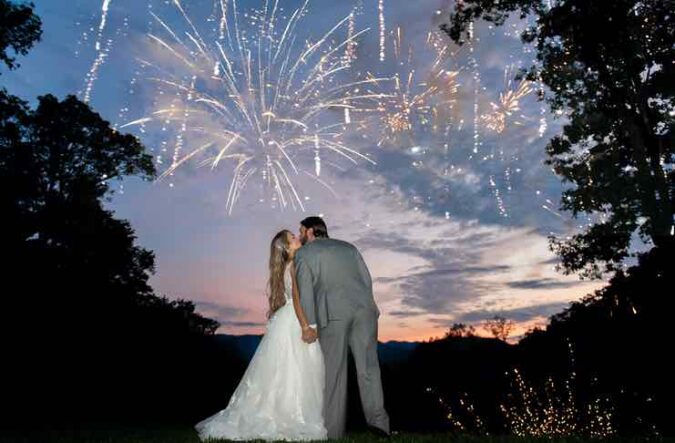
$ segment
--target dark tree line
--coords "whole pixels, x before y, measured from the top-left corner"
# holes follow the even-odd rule
[[[509,397],[521,398],[514,370],[534,389],[534,395],[545,403],[531,409],[536,412],[547,406],[548,401],[564,403],[571,392],[578,411],[574,419],[580,427],[577,434],[589,436],[581,429],[589,424],[590,418],[603,416],[604,412],[586,411],[599,400],[603,411],[611,411],[612,428],[619,434],[640,436],[673,435],[675,431],[672,420],[672,399],[675,394],[675,363],[671,357],[673,336],[672,315],[675,309],[675,300],[668,296],[675,284],[675,275],[672,271],[675,255],[673,248],[656,247],[640,257],[639,263],[625,271],[619,271],[605,288],[598,290],[551,318],[548,327],[531,331],[516,345],[510,345],[501,340],[476,337],[463,325],[454,325],[443,338],[419,344],[403,361],[384,359],[382,370],[386,404],[393,423],[404,429],[420,431],[446,431],[499,434],[511,432],[501,406],[509,404]],[[539,425],[521,414],[532,430]],[[556,393],[549,388],[549,378],[556,383]]]
[[[564,182],[573,185],[563,193],[560,207],[576,216],[580,213],[602,214],[605,218],[568,240],[551,237],[551,247],[561,256],[565,272],[580,272],[594,278],[604,271],[614,272],[629,254],[635,234],[648,244],[662,246],[673,242],[675,205],[675,66],[675,0],[463,0],[458,2],[449,23],[442,27],[455,42],[462,43],[466,40],[468,23],[481,19],[500,25],[511,15],[532,16],[536,23],[522,34],[523,43],[535,45],[537,62],[525,74],[532,80],[540,79],[549,88],[546,98],[552,110],[562,112],[566,121],[562,132],[551,140],[546,149],[549,156],[547,161]]]
[[[431,386],[426,408],[435,413],[437,428],[457,430],[457,421],[477,432],[505,432],[507,423],[499,408],[514,391],[512,367],[541,391],[536,394],[562,398],[570,393],[576,403],[587,409],[602,402],[610,410],[616,431],[623,434],[674,434],[670,402],[675,394],[675,378],[669,350],[675,335],[670,325],[675,301],[673,297],[675,182],[673,131],[675,127],[675,63],[675,2],[671,0],[619,0],[613,1],[558,0],[459,0],[444,30],[457,44],[466,42],[468,23],[480,19],[500,25],[511,15],[532,16],[536,23],[521,36],[525,44],[534,44],[537,56],[535,65],[521,74],[532,80],[541,79],[548,88],[546,98],[553,111],[560,111],[566,120],[561,134],[549,141],[547,161],[570,187],[562,194],[561,209],[573,213],[603,214],[603,219],[567,240],[551,237],[551,247],[562,259],[562,271],[595,278],[608,271],[612,277],[607,286],[555,316],[545,330],[533,330],[516,346],[492,349],[458,324],[443,339],[420,345],[410,357],[407,368],[399,380],[412,380],[405,387],[416,394]],[[639,254],[630,252],[637,235],[652,249]],[[405,418],[404,399],[390,399],[394,413]],[[551,376],[566,388],[554,394],[547,383]],[[580,414],[573,420],[586,420],[593,415],[607,417],[606,411]],[[626,269],[624,260],[631,255],[639,260],[636,265]],[[483,349],[473,355],[468,349]],[[581,429],[593,428],[580,422]]]
[[[567,397],[587,412],[575,411],[569,419],[579,421],[579,432],[594,428],[585,421],[611,416],[616,432],[646,436],[655,433],[674,435],[671,400],[675,394],[675,371],[670,355],[674,335],[672,326],[675,250],[674,239],[675,187],[675,81],[675,2],[671,0],[459,0],[447,24],[442,27],[455,42],[462,44],[469,38],[468,23],[481,19],[501,26],[511,15],[534,18],[534,24],[522,34],[523,43],[535,45],[536,63],[520,74],[547,85],[546,99],[553,111],[559,111],[565,119],[563,130],[547,144],[548,163],[569,187],[562,195],[561,208],[575,217],[582,212],[602,216],[599,221],[569,239],[551,238],[551,248],[562,258],[562,271],[594,278],[609,272],[610,284],[555,316],[544,330],[533,330],[514,347],[475,337],[465,325],[456,325],[441,339],[419,345],[403,367],[384,369],[386,384],[398,387],[387,400],[395,418],[405,421],[414,398],[416,416],[429,417],[426,428],[497,433],[509,431],[509,423],[500,407],[518,394],[518,376],[545,401],[533,408],[545,408],[551,398],[563,405]],[[535,430],[541,425],[523,407],[521,419]],[[645,253],[631,253],[637,237],[649,246]],[[638,264],[626,269],[625,262],[632,255]],[[400,385],[409,398],[397,394]],[[558,380],[556,390],[548,380]]]
[[[35,42],[39,40],[41,36],[41,22],[38,16],[33,13],[33,4],[15,4],[7,0],[0,0],[0,60],[10,69],[17,68],[16,59],[16,55],[26,55],[33,46]]]
[[[2,217],[2,301],[0,328],[3,375],[0,385],[3,399],[0,414],[5,425],[98,421],[165,420],[194,420],[221,406],[244,367],[240,358],[212,340],[219,323],[197,314],[192,301],[156,296],[148,281],[154,270],[154,253],[138,245],[131,225],[103,206],[112,193],[110,182],[130,175],[149,180],[156,176],[151,156],[134,136],[118,132],[86,104],[71,95],[61,100],[51,95],[40,96],[35,109],[2,88],[0,92],[0,213]],[[19,5],[0,0],[0,58],[10,70],[17,67],[16,56],[25,54],[41,36],[40,19],[32,13],[32,5]]]

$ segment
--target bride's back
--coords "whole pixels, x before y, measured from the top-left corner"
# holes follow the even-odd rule
[[[284,295],[287,302],[292,302],[292,281],[291,268],[292,270],[291,262],[289,262],[285,269],[284,276]]]

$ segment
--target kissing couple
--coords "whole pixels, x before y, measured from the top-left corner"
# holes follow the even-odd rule
[[[227,407],[194,425],[201,439],[218,438],[233,440],[320,440],[344,437],[347,412],[347,361],[350,348],[355,363],[362,406],[370,431],[381,436],[390,436],[389,417],[384,408],[377,344],[379,310],[374,300],[370,273],[358,249],[348,242],[330,238],[323,218],[312,216],[301,221],[298,236],[285,229],[275,235],[270,246],[268,295],[269,309],[265,333]]]

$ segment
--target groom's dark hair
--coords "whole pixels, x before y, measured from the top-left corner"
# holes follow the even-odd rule
[[[301,221],[301,225],[308,229],[313,229],[314,236],[317,238],[328,238],[328,231],[326,225],[324,221],[321,217],[315,216],[310,216]]]

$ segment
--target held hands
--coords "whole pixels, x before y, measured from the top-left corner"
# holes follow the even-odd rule
[[[317,340],[318,335],[316,329],[313,328],[309,326],[304,326],[302,329],[302,340],[306,343],[310,344]]]

